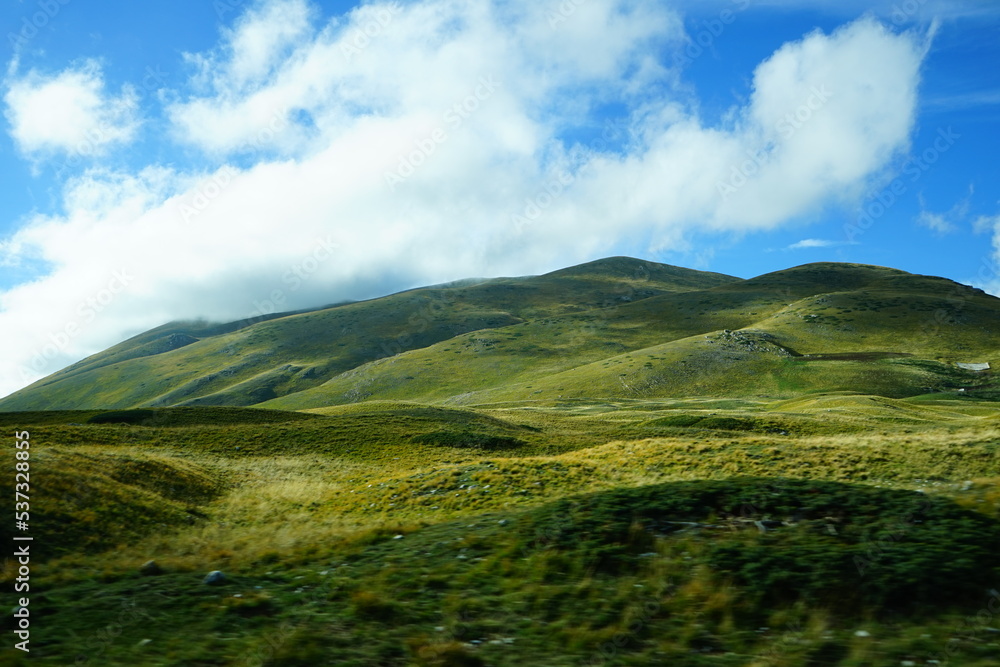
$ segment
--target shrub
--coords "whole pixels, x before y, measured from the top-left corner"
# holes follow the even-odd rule
[[[411,438],[414,443],[459,448],[469,448],[491,450],[513,449],[525,445],[525,441],[510,436],[500,436],[464,431],[438,431],[430,433],[418,435]]]
[[[110,411],[91,416],[86,423],[95,424],[110,424],[114,423],[136,425],[150,422],[154,420],[156,414],[153,410],[141,409],[134,410]]]

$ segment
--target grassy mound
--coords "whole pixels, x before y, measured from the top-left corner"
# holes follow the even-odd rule
[[[787,421],[780,421],[776,419],[764,419],[752,417],[741,417],[691,414],[675,414],[646,421],[643,425],[653,427],[700,428],[727,431],[745,431],[778,432],[784,431],[787,427]]]
[[[916,608],[929,609],[974,598],[991,585],[1000,571],[1000,554],[986,545],[1000,543],[1000,522],[961,508],[949,501],[918,493],[818,481],[754,478],[671,483],[599,493],[579,498],[561,500],[529,514],[518,526],[525,540],[535,536],[536,545],[576,552],[595,570],[616,573],[635,569],[643,554],[655,550],[657,539],[694,528],[712,537],[705,556],[707,565],[740,587],[753,605],[789,604],[798,600],[857,611],[866,608],[889,612]]]
[[[525,441],[513,437],[492,435],[467,431],[437,431],[412,437],[413,443],[459,448],[483,449],[489,451],[512,449],[525,445]]]
[[[219,495],[225,486],[207,470],[195,464],[174,457],[149,454],[134,456],[123,454],[92,454],[50,448],[36,458],[32,478],[32,497],[30,517],[31,534],[37,547],[33,551],[37,562],[70,553],[92,553],[135,541],[153,532],[173,529],[195,523],[205,516],[199,507]],[[6,525],[1,533],[8,533],[10,529]],[[35,470],[44,472],[35,476]]]

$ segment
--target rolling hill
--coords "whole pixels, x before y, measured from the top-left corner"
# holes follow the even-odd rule
[[[1000,299],[952,281],[876,266],[830,263],[807,264],[746,280],[623,257],[612,257],[538,276],[473,280],[410,290],[376,299],[223,324],[171,323],[141,334],[56,373],[0,401],[0,410],[112,409],[181,406],[248,406],[298,411],[375,399],[466,405],[511,401],[558,401],[584,397],[626,399],[691,396],[791,398],[804,392],[858,392],[897,398],[960,389],[983,391],[991,374],[960,370],[955,362],[1000,362]]]

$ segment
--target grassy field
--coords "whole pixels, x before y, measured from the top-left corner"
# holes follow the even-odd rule
[[[31,654],[12,650],[13,634],[0,654],[1,665],[850,665],[995,665],[1000,646],[1000,412],[996,403],[956,392],[899,398],[839,391],[783,398],[573,398],[443,406],[401,401],[373,401],[290,413],[225,407],[0,414],[3,429],[31,432]],[[3,567],[7,591],[18,575],[9,557]],[[227,575],[221,586],[201,583],[213,569]],[[141,565],[153,559],[159,573],[143,573]]]

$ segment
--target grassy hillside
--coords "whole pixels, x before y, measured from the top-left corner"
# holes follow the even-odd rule
[[[310,388],[371,361],[422,348],[471,332],[486,331],[522,322],[592,309],[607,309],[660,294],[704,288],[739,280],[732,277],[623,258],[610,258],[537,277],[494,279],[412,290],[374,300],[223,325],[171,324],[133,338],[43,380],[0,401],[0,410],[39,410],[184,405],[251,405]]]
[[[1000,338],[994,324],[1000,317],[1000,299],[943,279],[916,276],[887,268],[819,263],[698,291],[663,294],[632,302],[468,334],[353,368],[313,388],[267,401],[262,408],[301,409],[375,399],[472,404],[514,400],[552,400],[587,397],[630,398],[705,396],[793,396],[803,391],[853,391],[895,397],[992,386],[991,375],[958,370],[953,362],[974,360],[1000,363]]]
[[[827,263],[805,265],[745,280],[617,256],[535,277],[476,280],[414,290],[374,300],[224,325],[168,325],[134,338],[1,400],[0,409],[14,410],[256,405],[270,409],[301,410],[373,399],[468,405],[503,401],[593,397],[642,398],[694,396],[791,397],[803,391],[851,391],[897,397],[961,389],[984,391],[992,387],[990,374],[959,373],[954,362],[1000,362],[1000,299],[951,281],[874,266]]]
[[[1000,577],[996,544],[1000,537],[1000,413],[992,402],[931,396],[898,399],[844,393],[779,400],[706,398],[536,401],[469,409],[380,400],[291,414],[229,407],[0,414],[4,428],[31,431],[33,542],[30,657],[5,645],[0,653],[4,665],[579,665],[811,665],[993,665],[999,641],[977,612],[987,608]],[[218,587],[200,583],[212,569],[227,575]],[[2,573],[7,587],[18,574],[10,559]],[[0,525],[0,538],[10,542],[10,525]]]

